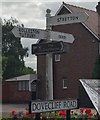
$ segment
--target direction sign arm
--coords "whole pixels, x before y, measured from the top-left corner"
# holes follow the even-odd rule
[[[66,24],[79,23],[85,22],[88,18],[89,16],[86,12],[82,12],[80,13],[76,13],[66,14],[54,16],[51,16],[49,22],[50,26],[62,25]]]

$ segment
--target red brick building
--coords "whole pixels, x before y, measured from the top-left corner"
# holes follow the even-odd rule
[[[100,32],[99,28],[100,24],[100,10],[98,14],[98,12],[75,6],[67,4],[63,2],[63,3],[57,12],[56,15],[60,15],[64,14],[75,13],[86,12],[89,16],[88,20],[86,22],[82,23],[77,23],[61,25],[53,26],[52,29],[54,31],[62,32],[71,34],[74,36],[75,40],[73,43],[74,44],[68,44],[68,48],[67,53],[53,55],[53,93],[54,99],[73,98],[79,98],[79,79],[85,78],[86,79],[92,78],[92,74],[94,66],[95,61],[100,52],[100,41],[99,36]],[[38,55],[37,58],[37,72],[41,79],[40,78],[40,83],[38,87],[39,89],[39,96],[37,96],[41,99],[46,99],[46,56],[44,55]],[[98,3],[98,8],[100,8],[100,3]]]
[[[35,74],[26,74],[28,75],[24,75],[20,76],[5,80],[5,81],[2,85],[2,102],[5,103],[19,103],[30,102],[28,101],[32,100],[31,85],[31,83],[35,80],[37,80],[37,75]]]

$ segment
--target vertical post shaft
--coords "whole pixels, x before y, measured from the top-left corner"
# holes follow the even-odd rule
[[[53,61],[52,54],[46,54],[46,99],[49,100],[53,100]],[[49,32],[51,28],[49,24],[49,19],[51,15],[50,13],[51,11],[52,10],[48,9],[45,11],[47,12],[46,17],[46,23],[47,37],[47,42],[50,41],[50,33]]]

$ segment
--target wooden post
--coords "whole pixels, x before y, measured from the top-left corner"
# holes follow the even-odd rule
[[[66,120],[70,120],[71,119],[70,116],[70,110],[66,110]]]
[[[40,120],[40,113],[36,113],[36,115],[35,120]]]
[[[38,97],[37,92],[37,82],[39,81],[34,81],[36,82],[31,83],[32,86],[33,83],[33,86],[31,87],[35,87],[30,89],[33,91],[32,92],[32,100],[37,100],[37,95]],[[40,120],[40,113],[36,113],[35,120]],[[31,112],[31,102],[30,105],[29,111]]]

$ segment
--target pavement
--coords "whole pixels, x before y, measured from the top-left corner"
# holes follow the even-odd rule
[[[24,112],[29,109],[29,105],[27,104],[0,104],[0,115],[7,113],[9,114],[10,113],[14,110],[17,112]]]

